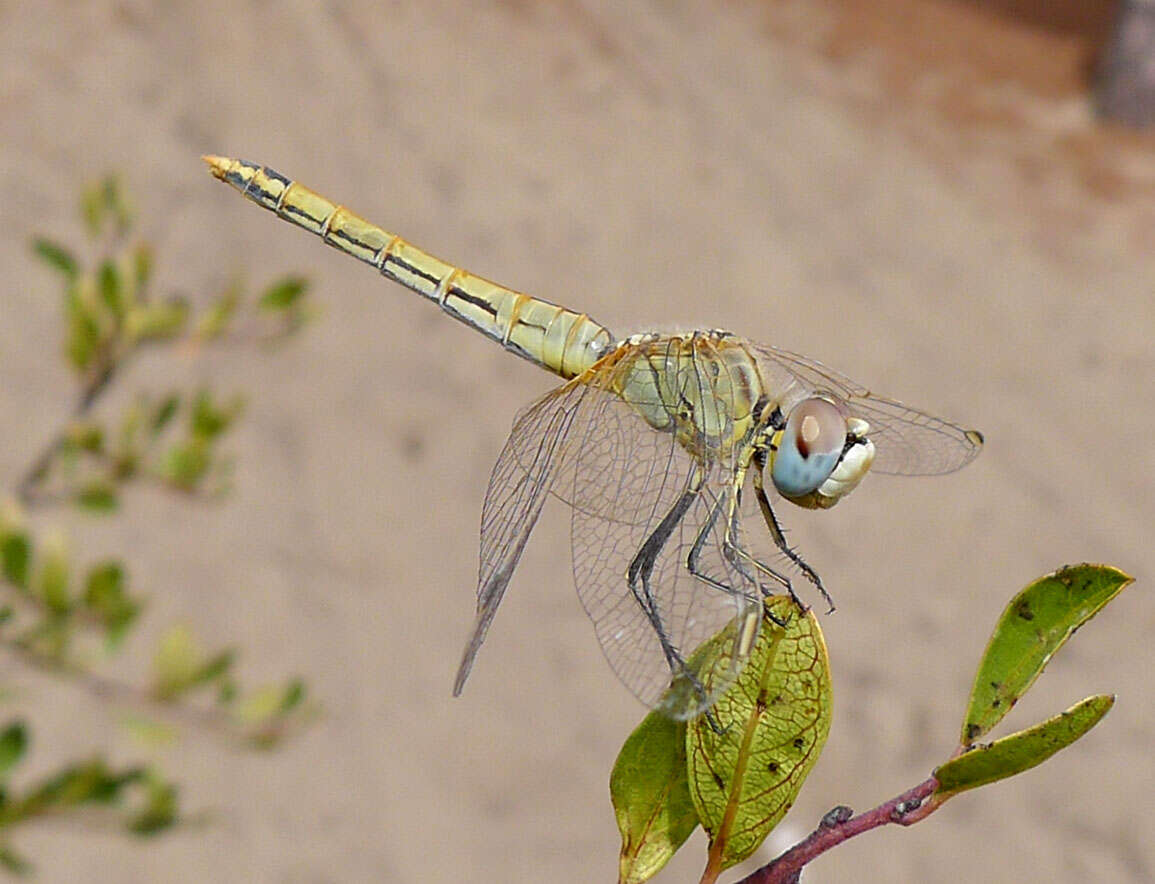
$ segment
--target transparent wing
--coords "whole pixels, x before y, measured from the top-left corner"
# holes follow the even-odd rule
[[[777,396],[787,393],[788,405],[816,391],[828,392],[842,400],[850,414],[867,421],[871,427],[869,435],[876,447],[876,456],[872,470],[876,472],[909,475],[927,475],[951,472],[969,463],[981,450],[983,439],[981,434],[887,398],[875,396],[862,386],[815,360],[771,346],[751,344],[770,394]]]
[[[627,373],[638,369],[637,353],[621,355],[542,398],[519,415],[491,478],[483,510],[477,622],[461,663],[455,690],[459,693],[547,496],[551,493],[572,507],[573,567],[578,592],[611,667],[626,686],[646,704],[683,719],[705,710],[737,674],[759,626],[762,607],[758,584],[724,547],[728,521],[732,539],[741,537],[734,499],[734,455],[708,461],[692,458],[671,433],[657,431],[638,412],[666,405],[653,399],[627,401],[620,395]],[[651,543],[649,564],[630,579],[631,565],[669,513],[693,489],[661,543]],[[693,654],[705,641],[721,633],[708,654]],[[693,371],[692,362],[669,370]],[[692,551],[696,575],[688,570]]]
[[[568,453],[571,436],[589,389],[574,380],[548,394],[519,413],[491,476],[483,506],[477,610],[477,617],[455,680],[454,695],[460,694],[479,650],[550,489],[557,480]]]
[[[635,363],[626,359],[600,380],[574,432],[572,469],[554,490],[572,505],[572,542],[575,583],[607,660],[621,681],[644,703],[677,718],[690,718],[706,709],[738,673],[760,621],[762,607],[759,587],[749,572],[724,547],[728,519],[733,541],[740,543],[740,525],[735,514],[734,455],[706,462],[691,457],[672,433],[658,432],[639,416],[638,405],[609,392],[610,388],[622,389],[621,374],[634,370]],[[660,546],[661,524],[681,505],[684,510]],[[654,549],[647,577],[638,563],[639,552],[649,543]],[[694,653],[716,635],[723,646],[712,655]],[[671,648],[678,654],[674,663],[667,652]]]

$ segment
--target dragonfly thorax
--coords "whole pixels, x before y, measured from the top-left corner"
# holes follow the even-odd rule
[[[694,332],[674,335],[646,334],[630,336],[619,346],[620,362],[614,381],[615,391],[654,429],[675,434],[679,444],[699,460],[717,461],[749,445],[756,428],[756,405],[763,396],[763,386],[754,360],[738,340],[724,332]]]

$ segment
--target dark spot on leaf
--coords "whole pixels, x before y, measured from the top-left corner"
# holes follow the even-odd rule
[[[805,745],[805,741],[802,737],[794,738],[793,744],[794,748],[801,750]]]
[[[757,712],[761,713],[765,711],[767,706],[767,698],[764,690],[760,690],[756,702]]]
[[[1019,604],[1016,609],[1016,615],[1022,619],[1029,621],[1034,619],[1034,614],[1030,607],[1028,601],[1024,599]]]
[[[975,723],[969,723],[966,728],[967,742],[970,743],[981,734],[982,730],[981,726]]]
[[[991,688],[996,691],[1001,690],[1001,682],[993,681],[989,683]]]
[[[778,772],[779,768],[779,763],[771,761],[768,765],[768,771],[773,774]]]
[[[998,708],[1001,704],[1001,699],[995,698],[991,703],[991,708]]]
[[[717,772],[713,772],[713,778],[715,783],[719,789],[725,789],[725,784],[723,779]]]

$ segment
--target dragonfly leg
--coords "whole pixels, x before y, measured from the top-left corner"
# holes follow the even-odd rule
[[[804,561],[798,553],[787,544],[784,534],[771,506],[763,485],[761,462],[753,472],[753,483],[757,499],[767,527],[775,544],[782,553],[799,568],[802,573],[818,590],[828,605],[828,613],[832,613],[836,607],[816,571]],[[789,588],[790,595],[802,610],[806,610],[806,606],[799,600],[793,589]]]
[[[627,580],[632,593],[653,627],[672,673],[688,679],[692,688],[704,705],[707,699],[705,688],[693,673],[688,670],[684,659],[678,649],[674,647],[664,623],[651,587],[651,576],[659,554],[699,494],[700,484],[694,481],[691,484],[645,541],[632,560],[627,571]]]
[[[698,534],[687,556],[686,565],[687,569],[693,576],[709,586],[732,596],[737,595],[739,591],[729,584],[710,576],[700,569],[699,561],[702,551],[709,535],[715,528],[725,502],[719,499],[714,505],[707,521]],[[743,558],[752,558],[732,544],[727,537],[723,537],[723,554],[730,565],[744,578],[750,583],[758,585],[765,596],[770,594],[766,587],[759,584],[755,578],[746,568]],[[784,585],[788,584],[788,579],[767,569],[771,576]]]
[[[789,578],[759,561],[731,540],[731,535],[737,536],[737,513],[736,508],[730,518],[731,528],[723,537],[722,550],[728,563],[749,583],[757,585],[764,596],[772,595],[770,589],[765,585],[760,583],[746,567],[747,563],[753,564],[755,568],[776,581],[797,601],[791,590]],[[692,575],[706,584],[731,596],[736,596],[739,591],[725,582],[716,579],[703,572],[699,566],[699,559],[709,533],[714,529],[725,502],[719,500],[715,504],[707,522],[700,531],[687,557],[686,568]],[[777,626],[784,627],[787,622],[767,609],[766,614]]]

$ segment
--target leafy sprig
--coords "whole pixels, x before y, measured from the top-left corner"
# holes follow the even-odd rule
[[[702,882],[714,882],[722,871],[751,856],[794,801],[823,746],[829,725],[832,701],[826,652],[818,622],[811,613],[792,613],[789,599],[770,599],[764,627],[739,678],[715,705],[712,716],[681,724],[652,712],[624,744],[611,779],[611,794],[622,835],[619,881],[630,884],[646,881],[666,863],[699,824],[706,829],[710,844]],[[1113,599],[1133,579],[1115,568],[1088,564],[1065,567],[1032,583],[1013,597],[997,624],[975,676],[958,747],[925,781],[858,816],[842,804],[833,808],[807,838],[744,879],[741,884],[782,884],[797,881],[805,864],[846,840],[886,824],[917,824],[958,794],[1029,770],[1081,738],[1105,716],[1115,702],[1112,695],[1091,696],[1049,719],[990,743],[977,743],[1010,711],[1069,637]],[[724,633],[697,653],[712,654],[727,646]]]

